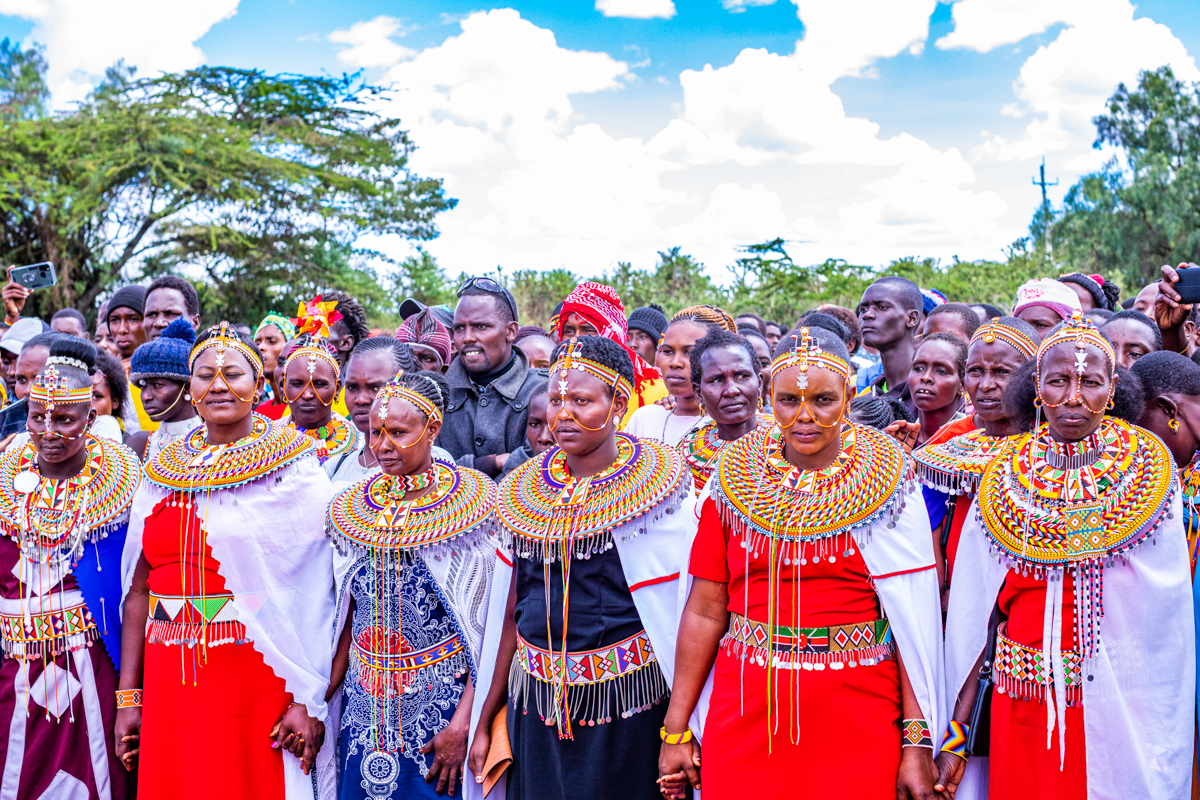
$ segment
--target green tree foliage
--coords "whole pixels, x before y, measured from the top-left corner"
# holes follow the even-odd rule
[[[1108,113],[1094,119],[1097,129],[1096,148],[1107,144],[1121,151],[1101,171],[1084,176],[1067,192],[1062,209],[1051,222],[1050,237],[1056,261],[1064,268],[1059,271],[1097,272],[1114,277],[1120,276],[1127,287],[1139,287],[1157,277],[1160,265],[1195,260],[1200,253],[1200,83],[1189,84],[1177,79],[1167,66],[1143,73],[1132,91],[1121,83],[1108,102]]]
[[[211,287],[206,318],[226,313],[251,321],[271,309],[287,309],[321,288],[336,287],[358,294],[373,316],[390,314],[391,304],[365,261],[376,254],[354,245],[362,233],[395,234],[417,241],[437,236],[434,216],[455,204],[443,195],[441,182],[413,175],[407,165],[414,146],[396,120],[376,116],[365,104],[379,92],[353,77],[321,78],[225,68],[207,68],[137,80],[129,69],[114,68],[90,98],[68,113],[49,116],[39,112],[45,94],[39,53],[0,47],[0,106],[21,108],[0,122],[0,253],[10,264],[53,260],[61,281],[55,289],[35,294],[26,313],[44,314],[69,305],[88,311],[99,294],[120,281],[166,271],[202,274]],[[41,88],[29,86],[31,63]]]

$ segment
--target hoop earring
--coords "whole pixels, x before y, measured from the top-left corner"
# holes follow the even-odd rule
[[[1177,434],[1179,431],[1179,423],[1177,419],[1173,418],[1167,422],[1168,427],[1173,433]]]
[[[1114,397],[1110,397],[1106,406],[1106,410],[1113,410],[1115,407]]]

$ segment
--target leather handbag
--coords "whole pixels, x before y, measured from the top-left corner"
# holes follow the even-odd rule
[[[1002,616],[997,602],[989,620],[988,637],[979,673],[977,693],[970,713],[966,745],[966,753],[970,756],[987,756],[989,752],[991,707],[994,684],[993,668],[998,628]]]
[[[489,750],[484,764],[483,797],[487,797],[494,787],[501,779],[512,762],[511,745],[507,728],[507,704],[495,715],[491,727],[491,736]]]

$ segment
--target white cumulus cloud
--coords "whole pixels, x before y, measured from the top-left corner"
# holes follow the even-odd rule
[[[239,0],[190,0],[186,2],[163,2],[159,0],[0,0],[0,14],[20,16],[36,23],[28,39],[45,45],[48,64],[47,82],[57,106],[84,97],[91,89],[93,80],[120,58],[143,74],[189,69],[204,63],[204,54],[195,44],[215,23],[233,16]]]
[[[991,137],[983,146],[984,155],[1003,161],[1027,160],[1045,155],[1067,154],[1061,164],[1075,173],[1097,168],[1107,156],[1089,147],[1095,136],[1094,117],[1104,112],[1105,102],[1118,83],[1135,84],[1140,71],[1170,65],[1183,80],[1199,80],[1200,73],[1191,54],[1166,26],[1147,18],[1134,19],[1135,6],[1127,0],[961,0],[952,8],[956,30],[936,42],[939,48],[959,47],[983,51],[1010,44],[1060,23],[1065,26],[1053,41],[1038,48],[1023,64],[1013,87],[1017,102],[1003,106],[1002,115],[1030,118],[1021,138]]]
[[[404,34],[401,20],[392,17],[380,15],[371,20],[358,22],[346,29],[337,30],[329,34],[327,38],[331,43],[348,46],[338,51],[338,59],[352,67],[367,68],[389,66],[415,54],[415,51],[398,44],[391,38],[398,33]]]
[[[659,18],[670,19],[677,13],[673,0],[596,0],[594,9],[609,17],[619,17],[639,19],[646,19]]]
[[[617,137],[578,116],[572,98],[590,93],[621,91],[630,66],[605,54],[561,48],[552,34],[507,9],[473,14],[461,22],[461,33],[393,67],[385,77],[396,87],[387,112],[399,116],[419,146],[413,168],[442,178],[460,206],[440,218],[443,236],[429,245],[450,271],[565,267],[593,275],[625,259],[647,267],[658,250],[678,244],[710,265],[718,279],[741,245],[783,234],[796,243],[796,256],[820,261],[832,254],[877,262],[908,252],[930,252],[954,240],[964,252],[994,249],[1008,241],[996,221],[1007,206],[995,193],[974,189],[975,174],[958,149],[941,150],[907,133],[884,137],[873,121],[849,115],[830,85],[840,76],[859,73],[875,61],[924,42],[934,0],[857,0],[843,11],[800,2],[807,37],[787,56],[747,48],[731,64],[681,72],[682,100],[673,119],[652,137]],[[887,19],[886,31],[854,36],[854,21],[874,17]]]

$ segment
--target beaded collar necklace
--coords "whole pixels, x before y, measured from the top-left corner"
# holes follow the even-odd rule
[[[67,479],[57,480],[42,476],[38,467],[36,447],[31,442],[4,455],[0,460],[0,526],[21,545],[22,552],[32,561],[47,562],[66,554],[78,559],[85,541],[98,541],[125,518],[142,477],[141,464],[133,452],[109,440],[88,435],[86,461],[78,474]]]
[[[987,435],[983,429],[976,429],[937,444],[923,447],[912,454],[918,477],[923,483],[939,491],[954,495],[972,494],[978,485],[985,467],[1009,445],[1015,437],[995,437]]]
[[[677,447],[681,453],[685,462],[692,471],[695,484],[695,489],[699,492],[712,474],[719,456],[730,442],[720,438],[717,424],[713,419],[684,435]],[[774,426],[775,420],[771,415],[756,412],[757,424],[755,429]]]
[[[1170,452],[1158,438],[1119,419],[1105,416],[1094,434],[1066,449],[1052,440],[1047,425],[1015,439],[1012,446],[985,468],[979,491],[979,515],[992,549],[1004,564],[1032,572],[1036,577],[1059,580],[1068,568],[1073,573],[1076,598],[1077,641],[1088,659],[1095,655],[1102,615],[1103,564],[1115,556],[1126,555],[1150,539],[1167,515],[1176,483]]]
[[[382,473],[360,481],[335,495],[329,507],[326,523],[327,534],[343,555],[354,548],[394,555],[443,546],[477,530],[482,535],[491,535],[494,529],[496,485],[480,472],[435,460],[430,470],[415,475],[393,476]],[[430,489],[409,501],[403,499],[405,492]]]
[[[306,435],[314,441],[319,462],[323,464],[330,458],[359,450],[363,442],[363,435],[354,425],[334,411],[328,424],[314,429],[304,429],[297,426],[293,418],[289,418],[287,425]]]
[[[202,425],[183,437],[169,444],[145,465],[146,478],[150,483],[170,491],[196,492],[230,488],[252,482],[289,465],[303,456],[314,454],[315,447],[311,438],[286,425],[274,426],[271,421],[255,412],[251,434],[231,444],[207,445],[207,425]]]
[[[874,429],[847,422],[842,424],[842,447],[832,464],[821,470],[799,470],[784,458],[782,433],[774,427],[762,426],[727,446],[718,462],[712,494],[723,519],[736,534],[744,537],[753,554],[780,545],[786,562],[800,557],[803,543],[825,542],[829,553],[853,551],[852,536],[865,532],[878,518],[898,515],[904,480],[909,474],[904,453],[894,439]]]

